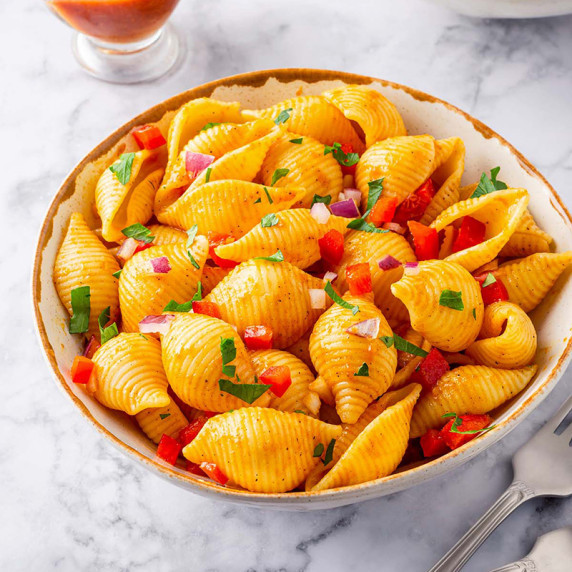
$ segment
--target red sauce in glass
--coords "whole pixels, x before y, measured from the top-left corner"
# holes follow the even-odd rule
[[[50,5],[56,13],[72,27],[89,36],[111,43],[130,43],[137,42],[149,37],[164,24],[180,0],[51,0]]]

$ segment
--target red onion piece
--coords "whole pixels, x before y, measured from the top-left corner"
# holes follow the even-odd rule
[[[323,203],[316,203],[311,207],[310,212],[311,216],[320,224],[326,224],[331,216],[328,207]]]
[[[401,263],[397,259],[390,255],[386,255],[383,259],[379,260],[378,265],[380,269],[384,270],[388,270],[396,268],[401,266]]]
[[[215,159],[215,157],[211,155],[204,154],[187,151],[185,155],[185,164],[188,175],[193,179],[201,172],[207,168],[212,164]]]
[[[349,218],[356,218],[360,216],[360,213],[353,199],[347,199],[330,205],[330,209],[333,215]]]
[[[142,333],[151,333],[166,334],[170,326],[170,324],[175,318],[175,316],[171,314],[167,314],[163,315],[148,315],[139,322],[139,331]]]
[[[411,276],[419,274],[420,268],[419,269],[419,264],[416,262],[406,262],[405,265],[404,271],[404,275],[409,276]]]
[[[171,268],[168,257],[164,256],[156,258],[150,260],[151,265],[154,273],[161,274],[165,274],[169,272]]]
[[[324,274],[323,279],[325,281],[330,281],[331,283],[337,279],[338,275],[337,273],[330,271],[328,271]]]
[[[138,243],[133,237],[129,237],[122,243],[117,253],[117,257],[124,262],[131,258],[137,249]]]
[[[351,188],[347,188],[345,189],[344,189],[343,193],[346,199],[353,199],[358,207],[358,209],[360,205],[362,200],[362,192],[357,189]]]
[[[321,289],[309,289],[308,291],[310,296],[311,304],[311,309],[324,309],[326,306],[326,294],[325,290]]]
[[[380,318],[372,318],[357,323],[353,325],[346,329],[346,332],[352,334],[356,335],[360,337],[371,339],[377,338],[379,332],[380,324]]]
[[[384,223],[383,227],[384,229],[392,231],[398,234],[403,235],[406,233],[406,229],[404,227],[397,223],[391,222],[386,222],[388,223]]]

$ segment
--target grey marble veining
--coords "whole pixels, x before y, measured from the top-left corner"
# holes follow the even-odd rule
[[[81,157],[118,125],[158,101],[205,81],[250,70],[277,67],[320,67],[362,73],[404,83],[450,101],[494,127],[537,165],[571,206],[572,158],[572,17],[531,21],[470,20],[418,0],[303,1],[182,0],[173,18],[190,51],[179,69],[153,85],[115,86],[98,82],[82,73],[70,55],[70,32],[47,11],[40,0],[5,0],[0,3],[0,105],[2,186],[0,194],[2,277],[0,284],[0,570],[5,571],[33,570],[162,571],[389,571],[423,572],[444,553],[510,482],[510,457],[572,391],[570,369],[545,402],[506,438],[458,470],[400,494],[341,509],[304,514],[269,512],[209,501],[185,492],[153,476],[118,453],[84,422],[53,384],[35,338],[29,299],[30,270],[38,225],[60,181]],[[466,567],[467,572],[483,572],[526,555],[539,534],[572,523],[572,500],[535,500],[519,508],[484,545]]]

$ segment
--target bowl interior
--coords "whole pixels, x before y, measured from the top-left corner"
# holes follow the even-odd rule
[[[86,417],[116,445],[161,475],[197,492],[247,503],[297,509],[328,508],[395,492],[450,469],[463,462],[501,437],[538,404],[555,382],[570,353],[570,327],[566,300],[572,299],[572,281],[566,281],[566,273],[532,315],[538,332],[538,373],[529,387],[504,407],[494,430],[443,458],[374,482],[333,491],[264,495],[225,489],[167,465],[155,457],[155,448],[128,416],[103,407],[70,380],[69,370],[74,357],[81,351],[80,341],[67,330],[69,316],[59,301],[52,279],[53,264],[72,212],[79,211],[93,222],[94,183],[108,162],[105,158],[129,131],[132,126],[172,116],[172,111],[186,101],[197,97],[208,96],[227,101],[239,101],[244,108],[263,108],[290,97],[314,94],[348,83],[370,84],[393,102],[401,113],[410,134],[428,133],[437,138],[460,136],[466,145],[466,160],[463,184],[475,183],[483,171],[501,165],[500,178],[513,187],[525,187],[530,193],[530,209],[539,225],[554,237],[556,251],[572,250],[572,225],[570,216],[554,191],[537,171],[505,141],[485,126],[452,106],[409,88],[361,76],[313,70],[275,70],[228,78],[186,92],[151,109],[118,130],[90,153],[65,181],[49,209],[40,234],[35,261],[33,292],[37,323],[41,341],[59,386],[67,393]]]

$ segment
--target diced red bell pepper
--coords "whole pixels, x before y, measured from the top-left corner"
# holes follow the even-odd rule
[[[72,365],[71,372],[72,382],[80,384],[86,384],[88,383],[94,368],[94,362],[90,359],[86,357],[82,356],[76,356]]]
[[[481,284],[481,293],[484,305],[487,306],[499,301],[508,301],[509,297],[508,292],[503,282],[499,277],[495,277],[496,281],[486,286],[482,286],[489,273],[484,273],[474,278]]]
[[[417,259],[421,261],[425,260],[438,259],[439,247],[438,234],[436,229],[427,226],[415,221],[409,221],[408,226],[413,238],[415,252]]]
[[[200,467],[204,472],[208,476],[213,480],[219,484],[224,485],[228,482],[228,478],[218,467],[215,463],[203,462],[200,465]]]
[[[436,348],[432,348],[427,356],[426,356],[412,375],[410,381],[419,382],[425,390],[430,390],[446,372],[450,370],[450,366],[439,350]]]
[[[355,163],[354,165],[348,166],[341,165],[341,170],[344,175],[355,175],[356,165]],[[341,151],[346,154],[353,153],[354,151],[353,147],[351,143],[342,143],[341,146]]]
[[[205,474],[204,471],[201,469],[199,464],[192,462],[187,460],[185,468],[187,472],[189,472],[198,476],[203,476],[204,478]]]
[[[257,325],[255,326],[250,326],[246,327],[243,336],[246,347],[251,350],[272,349],[273,333],[270,327],[262,325]]]
[[[151,243],[147,243],[143,241],[137,241],[137,246],[135,249],[134,254],[140,252],[149,248],[152,246],[154,246],[152,242]]]
[[[422,217],[425,211],[435,194],[435,189],[432,181],[429,177],[416,191],[412,193],[399,205],[393,218],[393,222],[404,224],[412,220],[417,221]]]
[[[453,244],[452,251],[453,253],[458,252],[482,243],[484,241],[486,232],[486,225],[480,221],[469,216],[464,216],[456,238]]]
[[[132,134],[141,150],[142,149],[152,150],[166,144],[166,141],[158,127],[151,125],[143,125],[145,126],[138,127],[132,130]]]
[[[351,265],[346,268],[346,277],[351,295],[357,295],[357,296],[371,292],[372,292],[372,281],[369,263],[359,263],[357,264]]]
[[[260,376],[260,383],[271,385],[271,391],[278,397],[282,397],[292,383],[291,374],[289,367],[284,365],[272,366],[266,369]]]
[[[380,226],[387,222],[391,222],[394,216],[397,206],[398,199],[394,196],[382,196],[376,202],[369,215],[369,221],[376,226]]]
[[[447,446],[453,450],[463,445],[475,437],[480,433],[471,433],[467,434],[457,433],[451,431],[454,419],[451,419],[441,430],[440,434]],[[455,429],[462,432],[482,430],[488,427],[492,420],[488,414],[480,415],[465,414],[458,417],[463,421]]]
[[[208,420],[208,416],[201,416],[196,419],[183,428],[180,432],[178,436],[178,441],[184,446],[190,443],[196,437],[203,427]]]
[[[166,434],[163,434],[157,448],[157,456],[164,460],[173,466],[176,462],[180,452],[182,449],[182,444],[175,439]]]
[[[207,411],[209,410],[205,410],[201,413],[208,418],[215,417],[213,416],[217,415],[217,412]]]
[[[237,266],[238,262],[221,258],[215,254],[215,248],[221,245],[230,243],[234,241],[234,239],[231,235],[216,233],[209,231],[207,235],[209,243],[209,254],[214,263],[221,268],[233,268]]]
[[[100,342],[97,340],[95,336],[91,336],[90,340],[84,351],[83,356],[87,358],[92,359],[95,353],[101,346]]]
[[[216,318],[221,319],[221,315],[220,310],[217,304],[215,303],[204,300],[194,301],[193,300],[192,305],[193,313],[207,315]]]
[[[443,455],[449,450],[439,430],[431,429],[420,438],[420,444],[425,457],[431,457]]]
[[[335,265],[339,264],[342,258],[344,251],[344,237],[342,233],[337,230],[333,229],[327,232],[323,237],[318,240],[321,258],[330,264]]]

